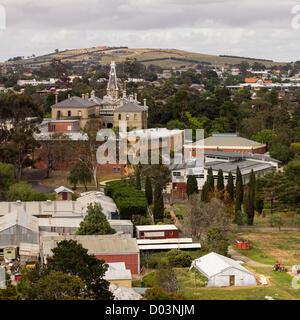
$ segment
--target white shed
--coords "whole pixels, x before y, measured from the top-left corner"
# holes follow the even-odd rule
[[[240,286],[253,286],[257,285],[257,283],[254,274],[241,265],[237,261],[213,252],[208,254],[193,261],[190,269],[194,268],[206,277],[208,278],[208,282],[207,287],[217,287]]]

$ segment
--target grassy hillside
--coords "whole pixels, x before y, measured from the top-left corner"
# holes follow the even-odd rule
[[[74,62],[87,61],[100,64],[102,65],[109,64],[111,60],[115,60],[117,62],[121,62],[129,58],[135,58],[146,65],[152,64],[161,66],[162,68],[181,67],[179,66],[192,67],[200,63],[210,63],[219,66],[229,64],[236,64],[242,61],[248,61],[250,65],[256,62],[262,62],[268,67],[273,65],[286,64],[278,62],[267,62],[269,61],[229,57],[222,57],[214,55],[195,53],[174,49],[136,49],[118,48],[118,49],[98,47],[86,49],[75,49],[62,51],[58,53],[53,53],[30,59],[23,60],[17,63],[38,65],[51,62],[50,61],[54,58],[60,59],[65,62],[69,61]],[[7,62],[6,64],[15,63],[17,62]]]

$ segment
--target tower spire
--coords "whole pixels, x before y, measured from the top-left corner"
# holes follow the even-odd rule
[[[109,78],[107,89],[107,94],[111,95],[114,98],[118,98],[118,94],[119,88],[118,88],[116,70],[116,65],[114,61],[112,61],[111,64],[111,66]]]

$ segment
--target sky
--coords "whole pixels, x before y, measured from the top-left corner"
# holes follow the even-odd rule
[[[300,60],[300,1],[280,0],[0,0],[0,61],[4,61],[11,57],[22,56],[40,55],[50,53],[57,49],[61,50],[79,48],[87,48],[104,45],[111,46],[127,46],[131,48],[171,48],[216,55],[225,54],[268,59],[287,62]],[[3,22],[6,15],[6,23]]]

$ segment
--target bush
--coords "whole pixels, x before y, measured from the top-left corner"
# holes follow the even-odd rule
[[[249,224],[248,223],[248,218],[246,213],[239,210],[236,214],[234,218],[233,223],[238,225],[240,226]]]
[[[176,267],[190,267],[191,263],[193,260],[193,258],[188,254],[184,252],[180,251],[176,249],[172,249],[168,254],[168,262],[171,266]]]
[[[34,191],[31,185],[25,182],[19,182],[21,183],[14,184],[10,186],[7,195],[7,200],[10,201],[15,201],[19,200],[24,201],[39,201],[54,200],[54,196],[52,195],[46,195],[42,193]]]
[[[153,287],[156,283],[156,272],[154,271],[144,276],[142,280],[141,285],[143,287]]]

